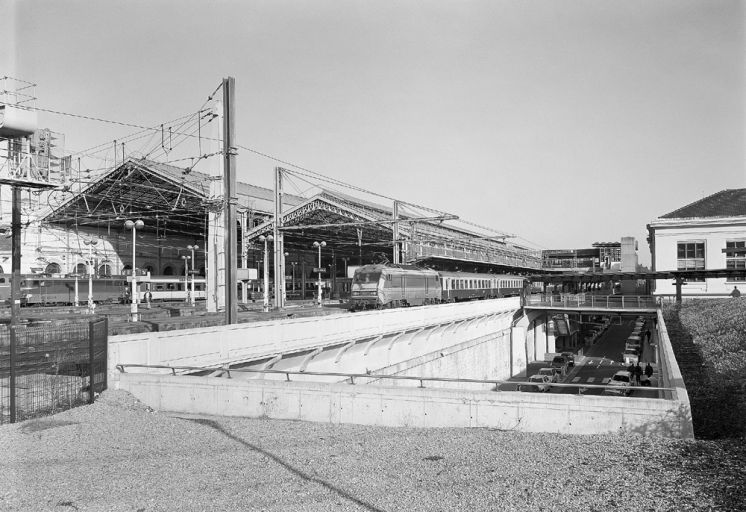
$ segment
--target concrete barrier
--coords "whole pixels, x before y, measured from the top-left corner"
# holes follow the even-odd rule
[[[118,364],[137,364],[205,367],[254,360],[276,354],[336,345],[354,338],[372,337],[385,333],[413,330],[426,326],[442,325],[482,316],[513,313],[520,308],[519,297],[421,307],[329,315],[325,316],[277,320],[210,327],[180,331],[149,332],[109,337],[109,367],[112,378],[118,377],[114,367]]]
[[[453,389],[374,386],[331,383],[265,381],[249,381],[221,378],[124,373],[120,377],[120,386],[154,409],[174,413],[296,420],[343,424],[378,425],[397,427],[484,427],[527,432],[549,432],[565,434],[589,434],[634,433],[675,438],[691,438],[690,412],[677,401],[636,398],[462,390]]]

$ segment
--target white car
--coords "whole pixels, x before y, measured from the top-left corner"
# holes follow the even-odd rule
[[[549,376],[536,374],[532,376],[528,379],[529,384],[522,384],[518,386],[519,391],[537,392],[547,392],[550,388],[551,380]]]
[[[629,395],[631,391],[632,381],[632,374],[628,371],[617,371],[609,381],[605,390],[604,389],[604,394],[619,395]]]
[[[548,368],[541,368],[538,373],[538,375],[545,375],[550,377],[550,382],[554,383],[558,382],[561,376],[561,371],[556,368],[552,368],[546,367]]]
[[[636,364],[639,362],[639,353],[637,349],[628,349],[623,352],[623,360],[625,365]]]

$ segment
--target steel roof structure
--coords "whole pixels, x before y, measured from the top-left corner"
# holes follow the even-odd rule
[[[51,195],[48,208],[41,217],[41,222],[66,226],[67,230],[76,227],[105,227],[120,224],[127,219],[142,219],[146,222],[143,231],[179,235],[201,239],[206,236],[208,212],[222,208],[222,180],[203,173],[145,159],[130,158],[101,176],[79,192]],[[365,261],[390,259],[393,247],[393,206],[380,205],[338,192],[323,189],[319,193],[309,198],[283,193],[283,217],[281,228],[285,235],[285,250],[309,250],[313,241],[326,241],[340,258],[349,257],[351,264]],[[433,211],[420,216],[406,212],[400,215],[398,226],[405,262],[446,267],[465,262],[480,264],[487,268],[511,268],[527,270],[541,268],[540,251],[533,251],[505,241],[503,236],[486,236],[475,231],[447,224],[454,216]],[[257,249],[259,235],[272,233],[274,225],[274,190],[237,182],[237,209],[248,216],[247,229],[242,238],[245,247]]]

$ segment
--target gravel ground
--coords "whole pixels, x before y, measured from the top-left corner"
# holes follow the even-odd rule
[[[153,411],[124,391],[105,391],[95,403],[49,417],[0,427],[0,510],[16,511],[197,511],[208,510],[327,511],[348,510],[393,511],[488,511],[733,510],[746,510],[746,449],[740,441],[675,441],[635,436],[576,436],[520,433],[483,429],[406,429],[215,417],[179,418]]]

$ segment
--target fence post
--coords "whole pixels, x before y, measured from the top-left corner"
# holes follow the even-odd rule
[[[95,377],[94,363],[95,359],[95,352],[94,348],[95,340],[95,321],[91,320],[89,323],[89,359],[88,363],[89,381],[89,394],[88,403],[90,404],[94,403],[95,393],[94,389]]]
[[[622,294],[621,299],[621,308],[624,309],[624,297]]]
[[[12,324],[9,326],[10,336],[10,364],[9,387],[10,397],[10,422],[15,423],[17,418],[16,417],[16,349],[17,341],[16,326]]]

